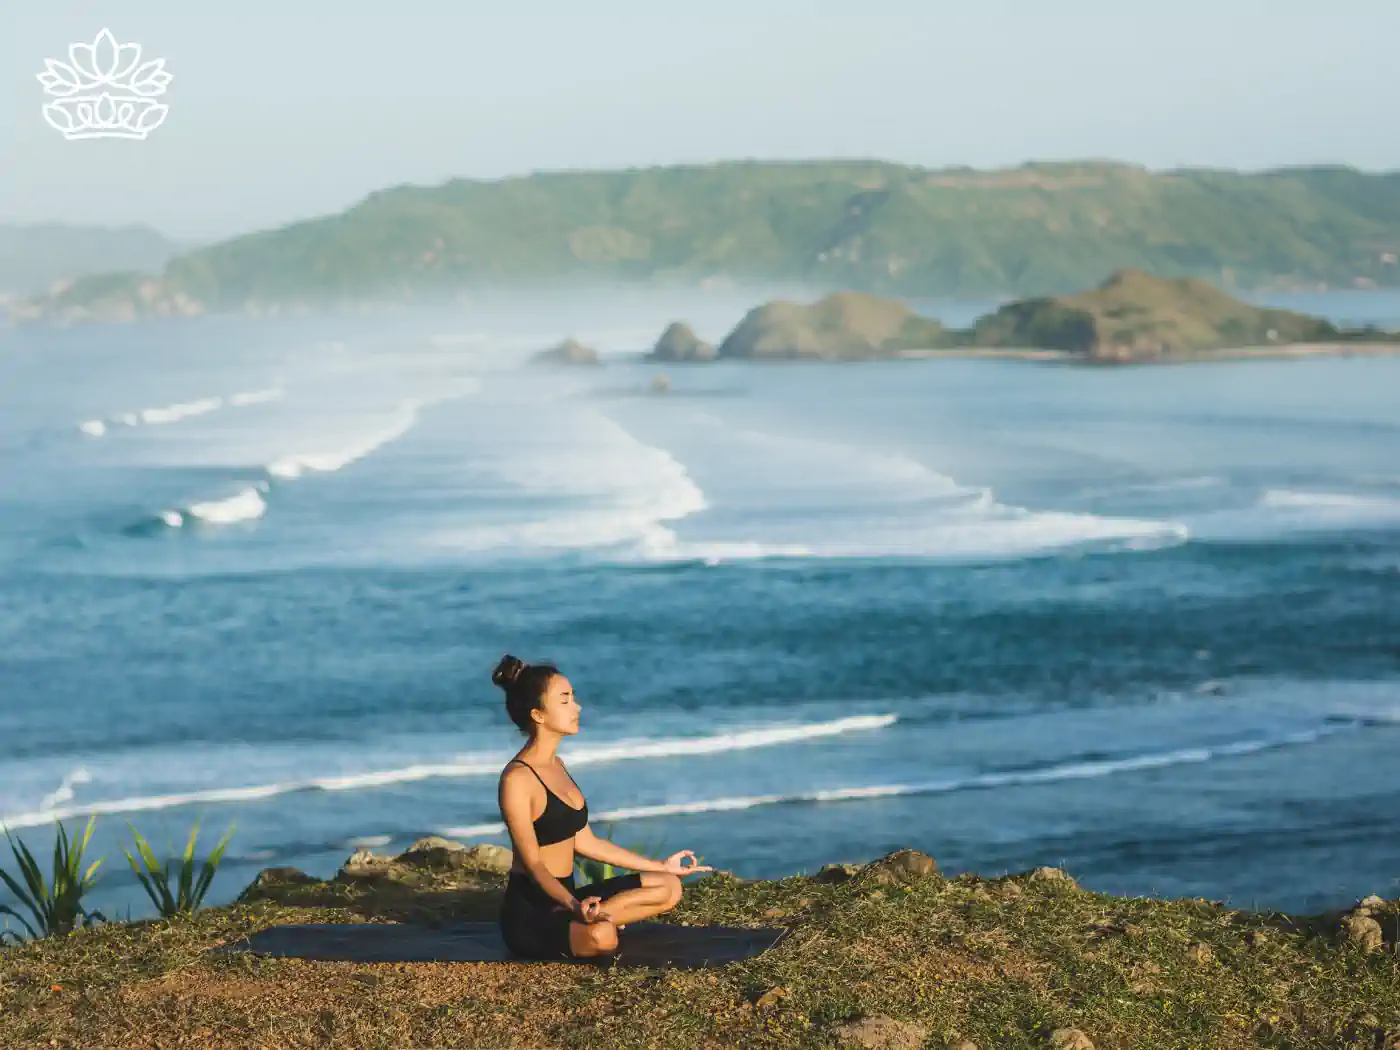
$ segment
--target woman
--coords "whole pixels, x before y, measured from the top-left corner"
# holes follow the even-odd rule
[[[568,680],[552,665],[528,665],[506,654],[493,672],[491,681],[505,690],[507,714],[530,740],[505,767],[498,787],[499,806],[513,844],[513,858],[499,918],[504,942],[515,955],[545,959],[598,956],[618,949],[618,930],[629,923],[673,909],[682,896],[681,876],[715,870],[708,866],[697,866],[691,850],[678,851],[663,862],[648,859],[595,836],[589,827],[586,801],[555,752],[561,738],[578,733],[579,708]],[[575,888],[573,871],[575,854],[637,871]],[[681,863],[687,855],[692,861],[688,868]]]

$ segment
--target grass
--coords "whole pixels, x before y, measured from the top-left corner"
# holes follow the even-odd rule
[[[233,832],[232,825],[206,859],[196,880],[194,853],[200,822],[195,821],[177,871],[172,873],[171,866],[173,859],[168,857],[164,865],[159,862],[150,846],[133,825],[128,824],[141,859],[140,865],[129,851],[124,851],[129,863],[142,887],[162,917],[169,918],[197,911],[202,904]],[[175,874],[175,890],[171,888],[172,874]]]
[[[50,875],[46,877],[28,848],[5,828],[5,834],[20,872],[18,879],[0,870],[0,880],[29,912],[29,918],[11,906],[0,905],[0,914],[18,920],[31,938],[66,934],[79,924],[87,924],[105,919],[100,913],[91,913],[82,907],[81,900],[92,884],[103,859],[95,860],[84,872],[83,865],[84,854],[95,825],[95,817],[89,819],[84,832],[75,843],[60,822],[57,827]],[[0,942],[19,937],[12,931],[0,931]]]
[[[1368,953],[1341,934],[1336,914],[1305,919],[1235,910],[1215,902],[1112,897],[1032,873],[992,879],[907,875],[887,857],[836,883],[803,875],[749,883],[720,872],[689,880],[682,902],[658,921],[788,927],[792,930],[775,948],[742,963],[690,972],[558,964],[350,964],[208,954],[208,949],[275,923],[493,918],[505,876],[495,871],[432,870],[395,864],[373,879],[264,878],[234,904],[183,917],[94,927],[0,951],[0,1046],[461,1047],[839,1047],[841,1027],[860,1018],[888,1017],[917,1026],[922,1047],[943,1047],[968,1038],[984,1049],[1044,1048],[1054,1028],[1080,1028],[1099,1049],[1381,1048],[1400,1035],[1400,901],[1375,911],[1385,943]]]

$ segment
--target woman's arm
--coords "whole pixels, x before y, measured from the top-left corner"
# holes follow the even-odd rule
[[[542,859],[530,815],[530,795],[534,782],[522,767],[513,767],[502,776],[499,789],[499,805],[514,847],[518,852],[523,864],[544,893],[564,908],[573,912],[576,900],[566,886],[549,872]]]
[[[642,856],[595,835],[587,824],[574,837],[574,850],[576,854],[612,865],[639,871],[659,872],[665,870],[664,863]]]

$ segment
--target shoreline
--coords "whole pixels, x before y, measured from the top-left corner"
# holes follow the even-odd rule
[[[949,357],[968,359],[1010,359],[1064,362],[1089,366],[1118,366],[1192,364],[1237,360],[1400,356],[1400,343],[1306,343],[1264,347],[1230,348],[1189,353],[1144,357],[1093,356],[1070,351],[1053,350],[978,348],[939,350],[904,350],[895,352],[894,359],[926,360]]]

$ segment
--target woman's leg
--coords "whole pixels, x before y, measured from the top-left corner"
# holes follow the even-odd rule
[[[668,911],[678,903],[682,894],[682,885],[678,876],[657,872],[642,872],[640,876],[641,884],[639,888],[625,890],[605,897],[601,909],[615,925],[621,926]],[[589,887],[583,887],[578,892],[581,899],[589,896]]]
[[[674,907],[682,895],[682,884],[677,876],[664,873],[640,873],[641,886],[605,896],[601,909],[610,918],[594,923],[570,922],[570,948],[577,957],[610,953],[618,948],[617,931],[628,923],[660,914]],[[598,895],[589,885],[575,891],[580,899]]]

